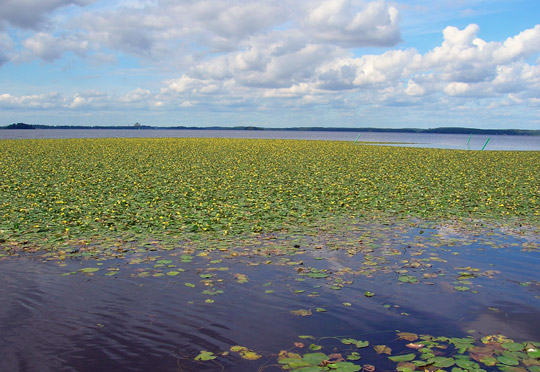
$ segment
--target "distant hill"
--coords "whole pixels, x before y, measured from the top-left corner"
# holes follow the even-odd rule
[[[540,136],[540,130],[508,129],[484,129],[457,127],[447,127],[423,129],[417,128],[374,128],[370,127],[364,128],[307,127],[271,128],[248,126],[223,127],[219,126],[206,127],[190,126],[173,126],[159,127],[137,124],[129,126],[89,126],[59,125],[55,126],[36,124],[15,123],[0,128],[1,129],[94,129],[107,130],[111,129],[118,130],[130,129],[147,130],[246,130],[269,131],[329,131],[352,132],[377,132],[400,133],[429,133],[452,134],[473,134],[496,135],[525,135]]]

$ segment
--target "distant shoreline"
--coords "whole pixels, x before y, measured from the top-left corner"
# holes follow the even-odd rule
[[[473,134],[506,135],[517,135],[540,136],[540,130],[508,129],[484,129],[457,127],[444,127],[423,129],[417,128],[379,128],[365,127],[361,128],[325,127],[302,127],[272,128],[249,126],[224,127],[220,126],[203,127],[193,126],[172,126],[160,127],[143,125],[123,126],[83,126],[61,125],[56,126],[35,124],[16,123],[2,127],[0,129],[32,130],[33,129],[57,129],[66,130],[70,129],[87,130],[157,130],[228,130],[273,131],[315,131],[322,132],[326,131],[337,132],[369,132],[402,133],[423,133],[446,134]]]

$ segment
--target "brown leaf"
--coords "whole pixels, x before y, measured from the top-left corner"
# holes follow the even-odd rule
[[[418,339],[418,335],[413,333],[405,332],[401,332],[397,334],[399,338],[400,339],[410,341],[414,341]]]
[[[400,371],[405,368],[408,368],[414,371],[417,368],[415,364],[410,362],[399,362],[396,369]]]
[[[311,309],[306,310],[300,309],[298,310],[289,311],[293,314],[299,316],[308,316],[312,315],[312,313]]]
[[[532,359],[523,359],[523,364],[524,364],[528,367],[532,365],[540,366],[540,361],[536,360],[538,359],[530,358]]]
[[[362,366],[363,371],[368,372],[373,372],[375,371],[375,367],[374,366],[369,364],[366,364]]]
[[[333,353],[328,356],[329,360],[333,360],[333,362],[336,362],[345,361],[341,353]]]
[[[375,350],[377,354],[384,354],[391,355],[391,348],[390,348],[385,345],[376,345],[375,347],[374,345],[374,350]]]
[[[295,342],[294,345],[295,347],[302,348],[305,346],[303,343],[299,342]]]

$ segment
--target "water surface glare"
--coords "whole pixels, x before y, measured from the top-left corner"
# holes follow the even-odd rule
[[[338,237],[307,236],[299,240],[277,237],[244,254],[242,245],[237,247],[239,255],[225,249],[195,252],[187,260],[185,252],[142,249],[119,258],[100,261],[81,257],[57,263],[28,255],[0,257],[0,371],[36,372],[155,371],[259,371],[281,371],[276,363],[279,350],[291,350],[299,340],[309,345],[313,341],[298,339],[299,334],[316,337],[351,337],[370,341],[370,345],[387,344],[399,353],[404,348],[396,343],[395,330],[450,337],[477,336],[502,333],[518,341],[540,341],[540,277],[537,263],[540,257],[538,236],[511,234],[496,229],[489,235],[468,237],[447,229],[390,226],[383,231],[373,232],[369,243],[364,238],[373,226],[357,226]],[[393,366],[385,356],[377,355],[371,347],[359,350],[362,356],[361,364],[373,364],[380,370],[391,370]],[[244,346],[262,355],[259,360],[245,360],[229,350],[234,345]],[[202,351],[211,351],[219,357],[209,361],[193,360]],[[295,316],[291,311],[301,309],[312,311],[310,316]],[[404,283],[398,279],[405,275],[417,278],[418,283]],[[100,269],[90,273],[79,271],[88,267]],[[456,286],[466,286],[471,290],[457,291]],[[313,273],[326,273],[328,277],[318,277]],[[365,291],[375,294],[366,298]]]

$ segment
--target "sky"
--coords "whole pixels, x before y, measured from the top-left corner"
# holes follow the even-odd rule
[[[363,0],[0,0],[0,126],[18,122],[53,125],[131,125],[137,122],[146,125],[301,127],[305,126],[404,128],[466,127],[490,129],[540,129],[540,0],[413,0],[403,1]]]

